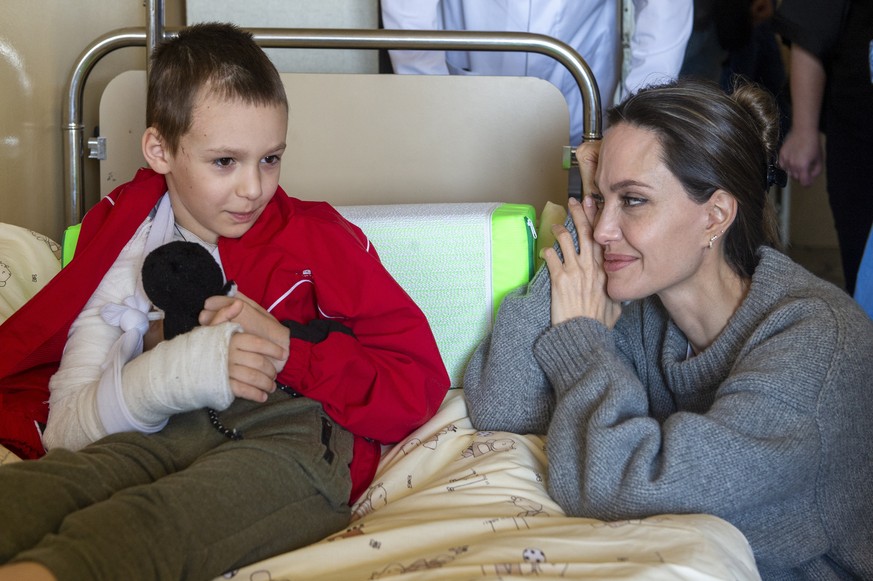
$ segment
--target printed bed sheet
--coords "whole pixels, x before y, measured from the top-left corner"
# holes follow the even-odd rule
[[[451,390],[438,414],[403,442],[386,452],[371,488],[353,507],[354,519],[347,529],[316,544],[240,569],[223,577],[241,580],[343,580],[400,578],[422,580],[462,580],[534,577],[539,579],[704,580],[759,580],[748,543],[738,530],[723,520],[707,515],[667,515],[638,520],[612,522],[566,517],[545,491],[546,463],[543,437],[499,432],[477,432],[471,425],[462,389]]]

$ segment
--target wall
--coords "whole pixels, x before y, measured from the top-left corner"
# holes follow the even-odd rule
[[[146,6],[141,0],[4,0],[0,31],[0,179],[0,221],[21,225],[59,239],[64,226],[63,207],[62,108],[66,100],[65,87],[71,67],[83,50],[96,38],[117,28],[145,26]],[[792,190],[791,245],[836,248],[836,242],[822,179],[806,190],[795,184]],[[96,126],[99,96],[108,81],[121,71],[145,66],[145,49],[131,48],[117,51],[99,62],[87,81],[83,113],[87,136]],[[86,207],[92,205],[97,198],[99,176],[96,161],[85,160]],[[185,21],[184,0],[165,0],[166,26],[182,26]]]
[[[809,187],[803,187],[792,180],[791,189],[790,241],[788,253],[792,258],[818,276],[841,287],[844,285],[844,277],[834,222],[827,198],[826,177],[823,172]]]
[[[4,0],[0,29],[0,170],[0,221],[25,226],[59,240],[64,227],[63,208],[62,110],[66,101],[65,88],[72,66],[82,52],[95,39],[117,28],[146,26],[146,6],[141,0]],[[86,136],[90,135],[96,124],[99,96],[107,82],[122,70],[145,67],[145,49],[129,48],[116,51],[100,61],[93,70],[86,85],[83,113]],[[183,0],[167,0],[165,6],[166,26],[180,26],[184,23]],[[86,205],[94,204],[97,173],[96,161],[88,160],[85,167]]]
[[[837,248],[837,241],[832,214],[828,202],[825,184],[826,178],[823,172],[809,187],[804,187],[792,180],[790,228],[792,246],[819,248]]]
[[[378,28],[379,18],[378,0],[186,0],[186,24],[215,20],[231,22],[247,28],[360,28],[371,29]],[[347,73],[379,73],[379,53],[373,50],[268,49],[264,49],[280,72]]]

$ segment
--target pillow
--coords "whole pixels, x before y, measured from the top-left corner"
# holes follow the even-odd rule
[[[428,319],[454,389],[462,386],[463,373],[470,355],[490,330],[493,319],[505,294],[529,281],[534,271],[535,209],[527,204],[484,203],[454,203],[338,206],[337,210],[347,219],[359,226],[374,244],[385,267],[422,310]]]
[[[0,323],[4,322],[9,316],[38,292],[61,269],[60,256],[60,246],[48,237],[22,227],[0,223]]]

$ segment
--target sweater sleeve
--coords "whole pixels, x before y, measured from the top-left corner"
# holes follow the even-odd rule
[[[550,492],[569,514],[609,519],[633,518],[662,513],[708,512],[736,523],[758,507],[773,506],[810,485],[819,462],[820,442],[816,424],[816,403],[836,353],[833,327],[799,307],[774,314],[771,332],[758,337],[754,346],[747,346],[732,364],[726,362],[736,356],[706,352],[686,361],[678,360],[655,371],[634,369],[616,350],[617,334],[591,319],[574,319],[547,331],[535,345],[535,355],[555,388],[557,404],[548,435]],[[653,386],[642,383],[641,374],[651,385],[658,374],[669,378],[671,398],[683,398],[688,391],[711,395],[674,413],[655,418],[650,412]],[[649,356],[661,357],[663,344],[650,338]],[[721,378],[718,366],[728,370]],[[643,340],[635,346],[642,352]]]
[[[501,304],[492,332],[476,349],[465,371],[464,388],[472,422],[477,429],[545,434],[554,404],[554,397],[547,377],[533,356],[533,344],[550,324],[550,281],[547,268],[542,267],[526,288],[520,289],[507,296]]]

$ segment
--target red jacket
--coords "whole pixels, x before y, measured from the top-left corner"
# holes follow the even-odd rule
[[[305,202],[287,196],[280,188],[251,230],[239,239],[219,239],[219,251],[227,279],[236,281],[240,291],[269,310],[281,322],[291,321],[290,356],[277,380],[322,403],[328,415],[355,434],[355,454],[351,465],[354,499],[369,485],[378,463],[381,443],[395,443],[435,414],[450,383],[426,317],[384,268],[365,235],[324,202]],[[44,453],[33,422],[46,422],[49,377],[57,368],[69,328],[121,250],[166,190],[164,177],[149,170],[140,170],[134,180],[116,189],[89,212],[83,222],[75,259],[29,302],[0,326],[0,441],[27,458]]]

